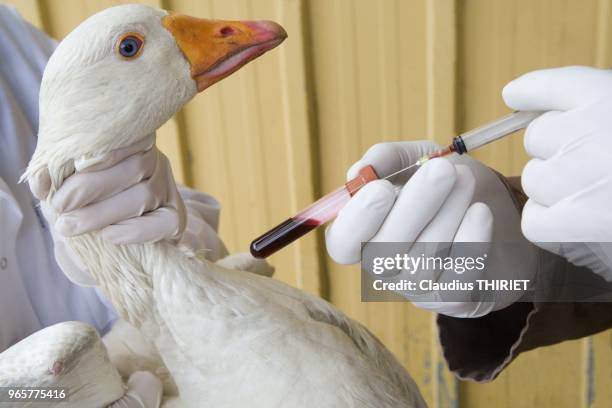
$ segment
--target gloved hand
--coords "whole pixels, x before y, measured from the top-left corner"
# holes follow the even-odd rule
[[[113,151],[101,157],[76,164],[77,172],[66,179],[51,199],[50,208],[45,203],[51,184],[48,172],[44,170],[36,174],[30,184],[33,194],[39,199],[44,213],[51,226],[56,260],[67,276],[74,282],[83,286],[94,286],[95,282],[66,241],[67,237],[99,230],[104,238],[116,244],[153,242],[164,239],[178,241],[194,252],[204,250],[210,260],[217,260],[228,253],[216,233],[218,222],[219,204],[214,198],[186,188],[180,189],[187,203],[186,207],[174,181],[168,159],[154,146],[154,136],[151,136],[131,146]]]
[[[112,403],[109,408],[159,408],[162,400],[162,383],[156,376],[149,372],[145,371],[136,371],[129,377],[127,385],[127,392],[122,398]]]
[[[538,110],[549,111],[530,124],[526,131],[524,142],[526,151],[532,158],[523,170],[522,177],[523,188],[529,199],[522,214],[522,229],[525,236],[531,241],[545,249],[557,253],[578,266],[586,266],[608,280],[612,280],[612,212],[610,208],[612,201],[612,100],[612,71],[574,66],[536,71],[524,75],[506,85],[503,91],[504,100],[509,107],[518,110]]]
[[[151,242],[163,239],[178,240],[185,227],[185,208],[174,181],[168,159],[154,146],[154,135],[149,137],[131,146],[113,151],[88,163],[76,163],[77,170],[75,174],[67,178],[53,196],[50,204],[58,216],[55,222],[55,229],[59,234],[68,237],[99,230],[104,238],[116,244],[121,244]],[[42,201],[46,199],[51,185],[48,170],[44,169],[35,175],[30,187],[34,195]]]
[[[521,246],[527,257],[536,250],[521,237],[518,211],[506,187],[494,172],[466,155],[450,159],[442,158],[429,161],[408,179],[396,199],[393,186],[387,181],[373,181],[362,188],[339,213],[336,219],[326,232],[326,243],[329,254],[337,263],[350,264],[360,262],[361,242],[487,242],[492,240],[498,242],[514,242]],[[350,169],[346,178],[351,179],[366,165],[372,165],[381,178],[414,163],[421,156],[439,148],[434,143],[425,141],[387,143],[375,145]],[[476,317],[504,307],[516,300],[516,295],[504,292],[492,301],[482,302],[473,302],[471,297],[459,302],[442,301],[438,292],[416,297],[404,291],[403,295],[420,307],[440,313],[458,317]],[[497,251],[489,255],[487,273],[492,273],[499,268],[511,268],[516,265],[510,254]],[[516,270],[515,279],[529,279],[535,271],[534,267]]]

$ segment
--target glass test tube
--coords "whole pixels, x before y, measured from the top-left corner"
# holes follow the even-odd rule
[[[304,235],[319,226],[333,219],[339,211],[350,199],[353,195],[369,182],[379,178],[372,166],[367,166],[360,170],[359,175],[339,188],[323,197],[296,215],[286,220],[254,240],[250,246],[250,253],[257,258],[266,258]]]

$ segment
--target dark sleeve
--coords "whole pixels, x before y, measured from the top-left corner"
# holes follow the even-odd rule
[[[451,371],[456,374],[459,378],[481,382],[491,381],[522,352],[539,347],[558,343],[567,340],[585,337],[612,327],[612,303],[545,303],[517,302],[508,307],[478,318],[458,318],[441,315],[437,316],[439,338],[444,357]],[[519,211],[527,199],[520,188],[520,178],[505,179],[500,175],[514,199]]]

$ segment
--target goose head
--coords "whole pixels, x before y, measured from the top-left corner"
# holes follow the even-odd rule
[[[200,19],[140,5],[125,5],[107,9],[90,17],[64,38],[49,60],[41,82],[39,136],[37,149],[24,178],[28,177],[44,166],[48,166],[53,180],[61,182],[61,175],[52,173],[68,163],[83,157],[99,155],[108,151],[133,144],[152,133],[175,114],[181,107],[198,93],[231,74],[249,62],[281,43],[287,36],[283,28],[277,24],[269,21],[228,21]]]

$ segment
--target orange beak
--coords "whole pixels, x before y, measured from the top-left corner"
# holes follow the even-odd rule
[[[215,83],[228,76],[249,62],[278,45],[287,37],[285,30],[278,24],[268,21],[226,21],[201,19],[179,14],[170,14],[162,19],[162,24],[173,35],[178,46],[191,66],[191,76],[196,81],[198,93]]]

